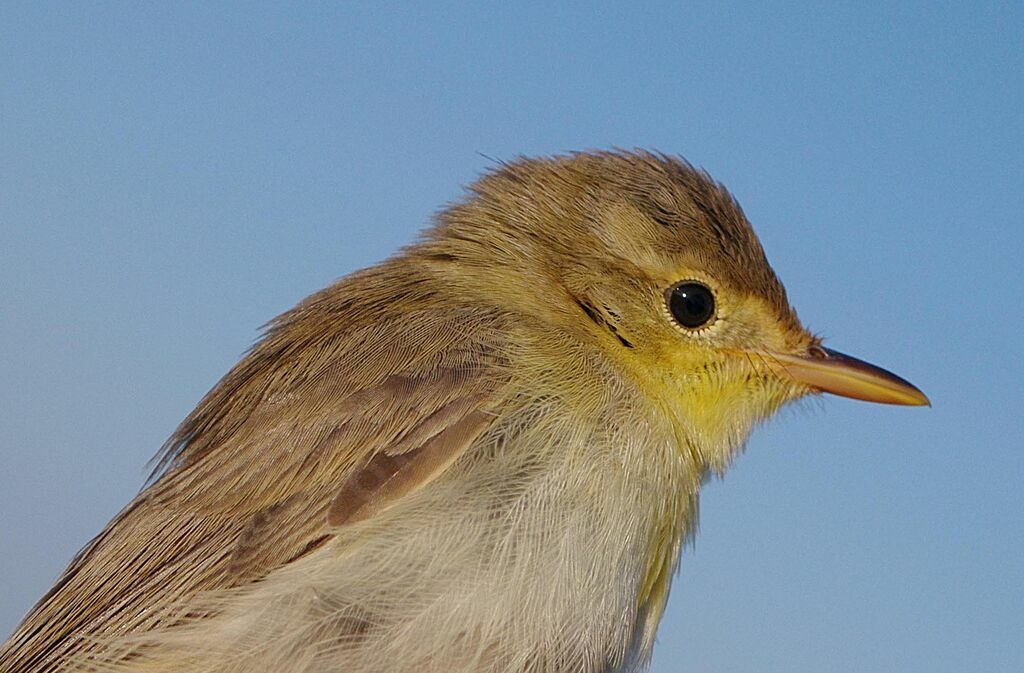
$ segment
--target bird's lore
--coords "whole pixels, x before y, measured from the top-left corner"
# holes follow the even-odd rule
[[[0,650],[0,672],[352,673],[618,673],[646,666],[683,541],[694,532],[699,487],[709,471],[725,471],[755,424],[791,401],[818,390],[886,403],[925,404],[921,391],[888,372],[824,348],[799,322],[742,211],[724,188],[682,160],[650,153],[608,152],[514,161],[486,174],[415,243],[384,263],[345,277],[273,321],[262,341],[209,392],[164,446],[158,477],[85,548]]]

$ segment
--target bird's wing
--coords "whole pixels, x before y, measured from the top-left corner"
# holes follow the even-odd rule
[[[163,474],[110,523],[78,556],[0,651],[0,673],[48,671],[70,653],[79,653],[95,638],[151,629],[159,624],[161,608],[204,591],[248,583],[324,544],[338,527],[377,514],[411,492],[424,487],[455,461],[492,422],[503,379],[495,325],[473,313],[429,310],[377,321],[337,336],[319,334],[310,315],[285,316],[269,335],[213,389],[172,438]]]

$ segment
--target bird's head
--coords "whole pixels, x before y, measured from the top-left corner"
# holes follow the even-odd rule
[[[732,196],[708,175],[679,159],[643,152],[603,152],[506,163],[472,186],[469,198],[445,212],[425,243],[427,254],[441,260],[458,260],[451,268],[451,284],[499,308],[528,315],[595,345],[676,423],[687,444],[700,450],[703,463],[716,470],[724,469],[755,423],[775,412],[782,404],[819,391],[880,403],[921,405],[929,402],[918,389],[893,374],[827,348],[800,323],[749,222]]]

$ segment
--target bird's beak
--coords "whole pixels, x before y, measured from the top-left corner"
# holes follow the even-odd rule
[[[895,374],[858,359],[827,348],[815,346],[807,354],[797,355],[773,352],[768,355],[782,368],[785,375],[798,382],[820,391],[871,402],[913,406],[930,405],[930,401],[918,388]]]

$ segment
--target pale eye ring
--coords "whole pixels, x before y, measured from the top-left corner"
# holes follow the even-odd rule
[[[697,330],[711,322],[715,315],[715,300],[713,292],[705,284],[692,280],[688,280],[678,283],[666,291],[666,302],[669,312],[675,321],[682,327],[689,330]]]

